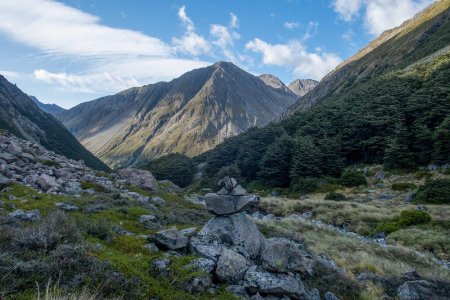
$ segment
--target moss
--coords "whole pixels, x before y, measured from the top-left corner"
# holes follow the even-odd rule
[[[80,187],[84,190],[92,189],[99,193],[103,193],[107,192],[107,191],[104,186],[100,185],[100,184],[89,182],[81,182],[80,185]]]
[[[393,183],[391,187],[392,190],[399,191],[403,191],[412,189],[416,189],[417,187],[414,183],[404,182],[399,182],[397,183]]]

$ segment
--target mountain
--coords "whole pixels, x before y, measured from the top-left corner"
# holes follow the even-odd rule
[[[29,96],[38,107],[45,112],[46,112],[55,116],[59,114],[64,111],[65,111],[65,109],[55,104],[47,104],[40,102],[35,96],[31,96],[31,95]]]
[[[263,74],[258,77],[264,82],[264,83],[270,87],[284,92],[288,94],[292,93],[292,92],[280,79],[273,75],[269,74]]]
[[[309,79],[297,79],[292,82],[288,87],[292,92],[301,97],[311,91],[317,86],[319,82],[315,80]]]
[[[280,117],[283,111],[295,102],[297,96],[287,89],[279,89],[268,86],[263,81],[228,62],[218,62],[213,65],[188,72],[180,77],[169,82],[162,82],[126,90],[115,95],[103,97],[77,106],[59,115],[60,120],[87,148],[111,166],[130,165],[170,153],[181,153],[190,156],[196,155],[213,148],[227,138],[241,133],[252,127],[261,127]]]
[[[309,109],[316,103],[322,101],[326,98],[341,93],[369,80],[393,70],[402,69],[415,62],[441,49],[450,43],[450,38],[448,34],[450,30],[449,19],[450,0],[440,0],[431,5],[411,19],[406,21],[402,25],[386,31],[359,52],[342,63],[333,71],[323,78],[314,90],[287,110],[283,117],[285,118],[297,112],[301,112]]]
[[[20,137],[42,145],[50,150],[76,160],[84,160],[87,166],[99,170],[108,170],[108,167],[83,147],[75,138],[56,118],[40,109],[27,94],[23,93],[17,86],[10,83],[4,77],[0,75],[0,128],[8,131]]]
[[[388,31],[323,79],[315,89],[299,99],[280,122],[270,124],[263,128],[258,128],[229,139],[194,160],[197,164],[202,163],[203,185],[211,187],[217,179],[226,174],[243,179],[254,186],[261,183],[260,190],[279,187],[290,187],[293,192],[309,192],[324,184],[336,184],[341,176],[355,182],[362,182],[360,175],[356,170],[344,173],[345,168],[355,168],[362,164],[382,164],[388,169],[413,170],[432,164],[444,166],[450,162],[450,4],[450,0],[437,2],[398,28]]]

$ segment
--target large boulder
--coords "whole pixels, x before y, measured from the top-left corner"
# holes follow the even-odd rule
[[[40,219],[40,211],[36,209],[31,211],[24,211],[20,209],[14,211],[9,213],[8,216],[12,219],[19,221],[35,221]]]
[[[188,244],[188,237],[184,236],[183,234],[174,227],[172,227],[172,228],[160,231],[153,236],[154,241],[160,246],[166,248],[166,249],[175,250],[185,248]]]
[[[435,293],[436,288],[431,282],[424,280],[415,280],[413,281],[409,281],[405,283],[398,287],[397,292],[398,299],[403,300],[410,300],[431,299],[446,299],[438,297]]]
[[[152,190],[158,190],[158,184],[156,178],[149,171],[145,170],[129,168],[119,169],[117,173],[121,179],[125,181],[126,184],[137,186],[143,189]]]
[[[205,204],[208,210],[212,213],[216,215],[224,215],[231,214],[249,209],[257,205],[260,200],[259,196],[255,195],[237,196],[225,195],[221,195],[213,193],[209,193],[205,195]]]
[[[243,279],[246,271],[250,266],[250,262],[240,254],[232,250],[225,248],[223,248],[222,252],[218,261],[215,273],[218,279],[225,282],[232,283],[237,283]]]
[[[275,272],[283,272],[281,273],[301,271],[305,269],[304,264],[304,258],[298,246],[293,242],[287,239],[283,238],[271,238],[267,239],[264,245],[261,256],[261,262],[263,267],[267,270]]]
[[[57,183],[55,178],[46,174],[41,174],[41,175],[37,180],[37,182],[41,188],[45,191],[47,191],[53,188],[58,188],[59,186],[59,184]]]
[[[262,294],[266,294],[278,296],[287,296],[293,299],[303,299],[308,298],[308,295],[301,280],[297,279],[296,277],[285,274],[273,273],[262,270],[255,266],[252,266],[246,273],[244,279],[244,285],[249,292],[253,294],[258,292]]]
[[[264,243],[264,238],[253,221],[243,212],[238,213],[226,216],[215,216],[209,220],[196,236],[197,240],[194,240],[193,247],[196,252],[199,253],[197,246],[207,247],[209,245],[213,246],[215,250],[219,250],[218,248],[223,245],[236,251],[247,258],[254,259],[259,258],[262,247]]]

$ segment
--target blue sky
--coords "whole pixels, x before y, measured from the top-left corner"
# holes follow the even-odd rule
[[[269,72],[288,84],[296,78],[312,78],[318,80],[351,55],[385,30],[397,26],[434,1],[430,0],[233,0],[226,1],[212,0],[141,0],[125,1],[91,0],[0,0],[0,73],[28,94],[34,95],[43,102],[56,104],[68,108],[80,103],[123,90],[130,87],[170,80],[192,69],[206,66],[220,60],[232,61],[240,67],[256,75]]]

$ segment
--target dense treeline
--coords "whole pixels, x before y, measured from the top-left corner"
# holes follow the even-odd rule
[[[244,134],[229,139],[215,149],[193,159],[197,162],[207,162],[203,177],[206,184],[212,183],[222,175],[233,175],[247,182],[258,180],[271,187],[286,187],[301,183],[306,178],[338,177],[346,166],[357,164],[383,163],[387,168],[404,169],[413,169],[429,163],[444,164],[450,161],[450,53],[407,70],[394,71],[367,81],[355,87],[329,97],[308,111],[294,116],[278,124],[273,124],[261,129],[253,129]]]

